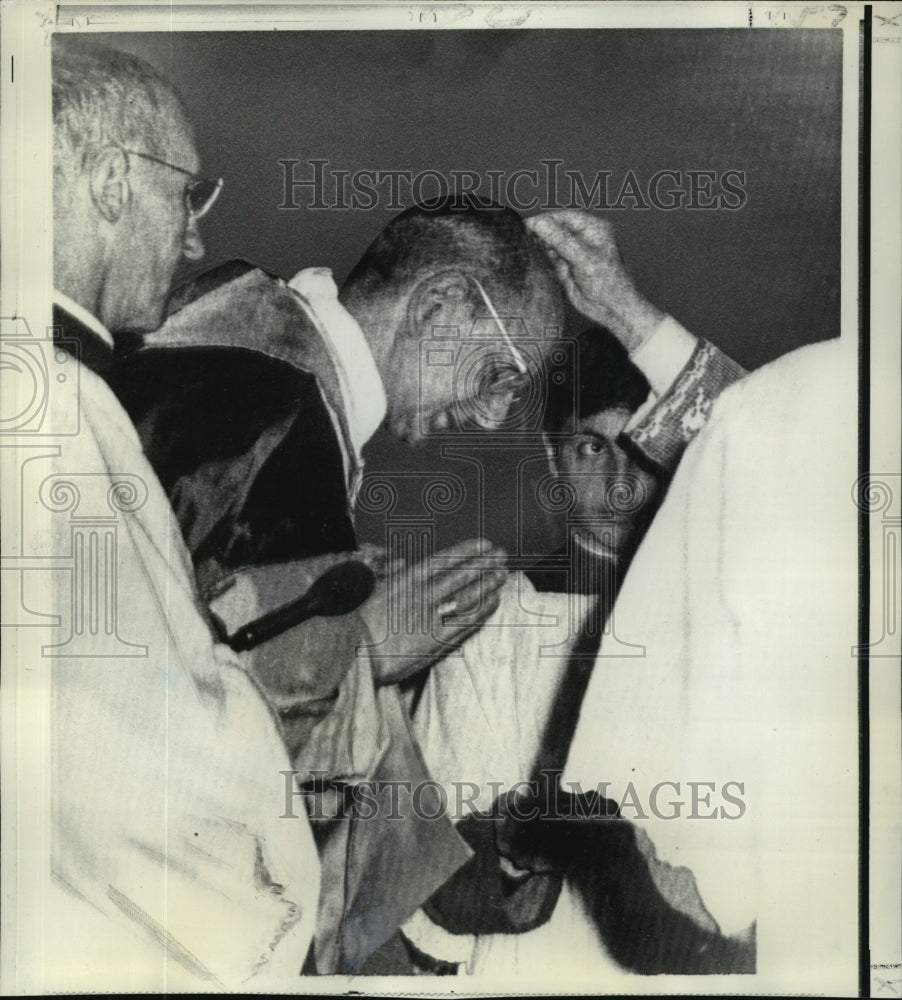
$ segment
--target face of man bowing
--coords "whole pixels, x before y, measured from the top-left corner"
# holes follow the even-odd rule
[[[541,390],[545,357],[562,320],[562,309],[556,287],[548,284],[545,275],[535,275],[524,293],[508,295],[496,302],[479,279],[464,268],[455,268],[433,275],[411,294],[406,321],[396,338],[389,359],[390,376],[386,385],[389,428],[394,436],[413,443],[447,431],[495,430],[504,427],[520,427],[521,403]]]

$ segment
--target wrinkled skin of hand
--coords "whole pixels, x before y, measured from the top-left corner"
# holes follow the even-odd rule
[[[527,219],[526,224],[549,258],[572,305],[589,320],[608,328],[630,353],[635,351],[648,337],[665,315],[642,296],[624,266],[612,223],[584,211],[564,210],[545,213]]]
[[[506,554],[486,540],[478,539],[463,542],[437,553],[417,564],[394,566],[388,561],[386,575],[379,580],[372,597],[360,607],[359,612],[370,634],[372,643],[368,648],[377,684],[398,683],[427,667],[461,645],[467,637],[478,631],[498,607],[500,589],[507,579]]]

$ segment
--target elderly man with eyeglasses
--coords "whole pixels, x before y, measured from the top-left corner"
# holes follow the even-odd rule
[[[52,825],[51,888],[43,903],[43,985],[47,991],[101,988],[118,992],[255,988],[284,989],[303,964],[312,935],[319,890],[319,862],[307,822],[281,823],[282,790],[260,779],[291,767],[273,712],[232,652],[213,638],[177,521],[129,418],[108,385],[116,345],[124,334],[155,329],[162,318],[173,274],[181,259],[196,261],[205,253],[197,222],[211,206],[223,182],[200,178],[191,127],[177,94],[152,67],[130,55],[56,36],[52,55],[54,144],[54,341],[64,371],[51,401],[79,426],[45,461],[48,478],[78,503],[82,532],[52,497],[40,514],[48,521],[44,541],[55,558],[74,558],[75,572],[56,575],[52,608],[59,620],[55,641],[44,647],[51,665]]]

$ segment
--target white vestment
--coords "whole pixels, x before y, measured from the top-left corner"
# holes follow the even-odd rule
[[[691,868],[708,909],[726,934],[738,933],[757,920],[758,974],[786,989],[835,989],[834,973],[853,969],[857,934],[858,768],[857,660],[851,655],[857,632],[856,510],[852,495],[856,474],[855,358],[846,344],[835,341],[804,348],[774,362],[726,392],[712,411],[708,427],[687,450],[673,484],[627,575],[614,610],[621,639],[646,645],[645,658],[606,657],[604,642],[586,695],[563,779],[590,788],[610,780],[609,796],[620,800],[629,781],[636,793],[621,813],[648,831],[661,859]],[[671,802],[684,801],[679,817]]]
[[[228,649],[214,644],[197,600],[190,561],[166,496],[142,452],[133,426],[104,381],[74,360],[80,375],[61,386],[54,404],[79,413],[80,432],[64,442],[39,492],[45,509],[34,554],[72,561],[72,571],[55,573],[54,610],[61,618],[44,652],[52,677],[52,890],[44,905],[46,988],[72,990],[283,989],[295,983],[311,941],[319,891],[319,863],[303,807],[285,820],[288,759],[277,723],[259,691]]]

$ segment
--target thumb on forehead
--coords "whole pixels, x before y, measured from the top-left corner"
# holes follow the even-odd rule
[[[570,237],[566,233],[561,231],[560,227],[546,215],[532,216],[525,220],[527,227],[541,249],[553,264],[557,264],[561,259],[560,249]]]
[[[591,236],[610,227],[610,223],[588,212],[575,209],[566,209],[547,212],[526,219],[525,223],[531,232],[541,239],[552,240],[576,236]]]
[[[556,217],[561,213],[555,212],[547,212],[528,217],[524,220],[526,228],[530,231],[530,233],[543,242],[553,239],[560,227],[559,221]]]
[[[571,273],[574,264],[581,265],[586,257],[590,252],[585,240],[569,231],[555,227],[547,237],[544,232],[536,235],[541,250],[561,280]]]
[[[572,266],[570,257],[574,254],[567,255],[564,251],[568,244],[572,247],[572,235],[558,236],[556,244],[549,241],[537,234],[541,249],[551,265],[559,281],[566,286],[567,282],[572,280]]]

